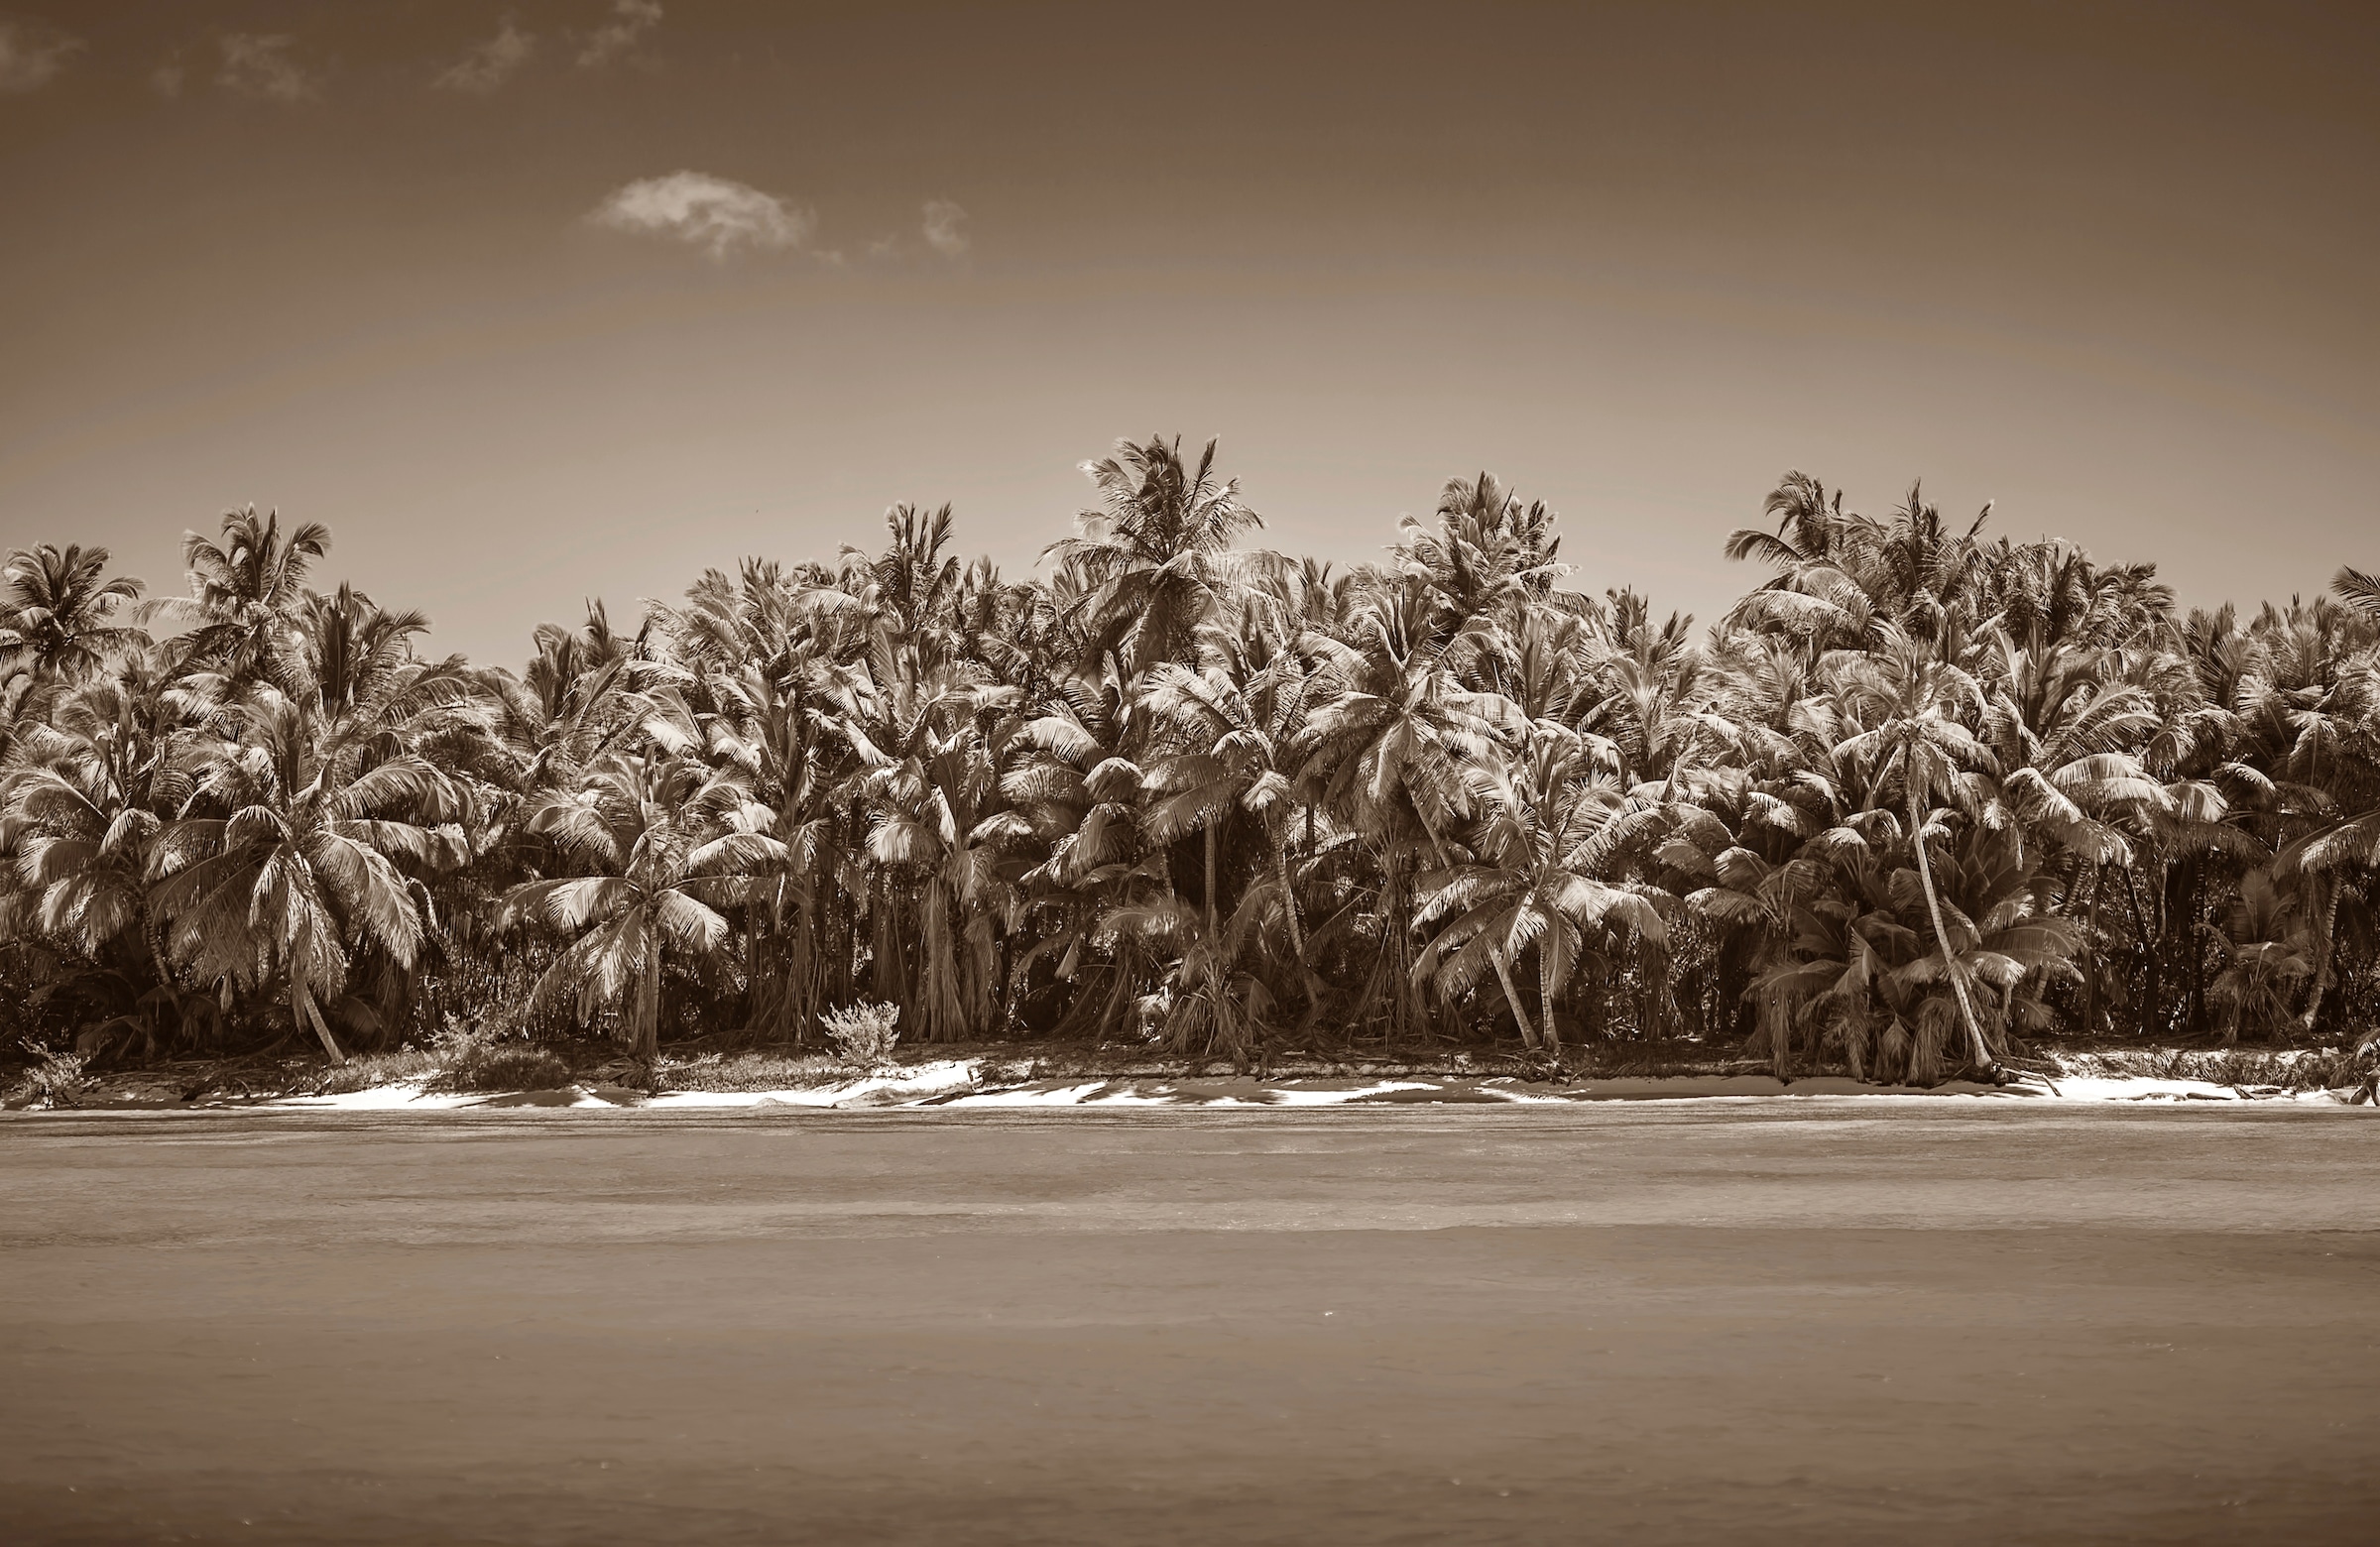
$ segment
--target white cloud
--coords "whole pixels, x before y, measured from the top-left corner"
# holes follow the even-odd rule
[[[769,251],[799,248],[816,224],[810,211],[745,184],[690,171],[679,171],[668,176],[633,181],[610,194],[588,215],[593,222],[618,231],[661,236],[708,249],[714,259],[723,259],[740,246]]]
[[[0,20],[0,95],[30,92],[48,83],[61,71],[67,59],[83,47],[81,41],[44,24]]]
[[[290,54],[294,39],[288,35],[229,34],[220,40],[223,64],[215,79],[218,84],[243,94],[290,104],[319,99],[324,79],[317,73],[310,73]]]
[[[149,83],[159,94],[170,99],[179,98],[183,87],[186,73],[178,52],[170,55],[149,76]]]
[[[485,95],[494,91],[523,66],[536,51],[536,36],[520,29],[512,16],[505,16],[495,37],[472,47],[459,61],[436,77],[433,87]]]
[[[577,60],[581,66],[599,66],[630,51],[662,19],[663,9],[657,0],[614,0],[613,20],[596,30],[589,38]]]
[[[959,257],[968,251],[970,243],[965,227],[966,211],[956,202],[946,199],[933,199],[923,206],[923,236],[930,247],[947,257]]]

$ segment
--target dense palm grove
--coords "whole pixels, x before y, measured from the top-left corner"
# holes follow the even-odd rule
[[[1431,522],[1405,521],[1386,562],[1341,573],[1253,546],[1260,520],[1204,455],[1155,440],[1087,466],[1098,499],[1027,582],[955,556],[949,510],[893,509],[882,551],[710,573],[622,633],[594,606],[581,627],[539,626],[524,671],[426,655],[426,619],[312,580],[330,535],[245,510],[186,541],[187,595],[150,599],[99,550],[42,545],[10,556],[0,610],[0,1013],[19,1037],[148,1058],[315,1041],[332,1060],[461,1025],[499,1036],[617,1036],[649,1067],[662,1039],[698,1035],[801,1044],[840,1007],[892,1002],[908,1040],[1135,1039],[1236,1062],[1286,1047],[1498,1041],[1543,1058],[1586,1043],[1737,1049],[1778,1066],[1922,1082],[1996,1065],[2045,1034],[2359,1041],[2380,996],[2372,867],[2380,855],[2380,583],[2347,569],[2330,596],[2256,613],[2181,611],[2147,564],[2102,565],[2068,544],[1991,539],[1921,501],[1872,518],[1796,472],[1726,550],[1765,573],[1737,608],[1704,635],[1631,592],[1568,589],[1552,514],[1486,477],[1449,483]]]

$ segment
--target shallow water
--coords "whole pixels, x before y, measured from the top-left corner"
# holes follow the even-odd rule
[[[0,1496],[14,1542],[1630,1542],[2371,1541],[2380,1500],[2380,1122],[2366,1109],[2135,1110],[2027,1103],[1829,1102],[1258,1112],[169,1114],[0,1120],[0,1313],[11,1364],[0,1405]]]

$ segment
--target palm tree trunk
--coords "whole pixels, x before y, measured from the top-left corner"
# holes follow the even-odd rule
[[[2204,1019],[2205,950],[2202,935],[2202,896],[2204,892],[2202,860],[2195,856],[2183,870],[2184,896],[2187,904],[2187,923],[2184,936],[2189,950],[2190,974],[2185,1024],[2195,1036]]]
[[[1514,1015],[1526,1047],[1533,1052],[1540,1047],[1539,1036],[1515,988],[1505,952],[1500,946],[1490,951],[1490,958],[1508,1004]]]
[[[1913,786],[1908,793],[1909,814],[1922,885],[1948,976],[1969,1036],[1973,1056],[1979,1068],[1987,1072],[1997,1071],[1997,1063],[1983,1037],[1970,1004],[1961,968],[1952,950],[1932,875],[1917,792]]]
[[[1219,944],[1218,901],[1218,844],[1215,819],[1211,818],[1204,827],[1204,874],[1206,925],[1209,942]]]
[[[2140,907],[2131,868],[2125,867],[2123,874],[2128,909],[2134,925],[2134,935],[2142,955],[2149,980],[2149,992],[2141,1000],[2135,1027],[2136,1034],[2145,1035],[2149,1032],[2156,988],[2155,952],[2147,922]]]
[[[1555,1017],[1552,975],[1547,966],[1546,942],[1541,938],[1539,945],[1539,990],[1543,1034],[1544,1041],[1549,1051],[1559,1053],[1560,1046]]]
[[[301,975],[292,974],[292,993],[298,1032],[301,1036],[309,1026],[318,1037],[332,1066],[344,1066],[345,1057],[320,1013]]]
[[[657,1061],[657,1030],[661,942],[657,928],[649,922],[645,960],[639,992],[633,1058],[639,1063],[650,1067]]]
[[[2100,910],[2104,892],[2105,866],[2103,862],[2095,867],[2094,880],[2085,935],[2085,950],[2088,962],[2088,970],[2085,978],[2084,1028],[2086,1033],[2095,1035],[2097,1031],[2100,982],[2104,967],[2103,955],[2100,949]]]
[[[1303,966],[1305,957],[1303,935],[1298,906],[1291,882],[1291,874],[1285,845],[1275,845],[1276,871],[1295,959]]]
[[[2332,877],[2322,884],[2324,898],[2322,906],[2315,911],[2320,921],[2316,943],[2317,959],[2311,998],[2302,1024],[2307,1033],[2313,1032],[2327,990],[2332,981],[2336,919],[2341,889],[2336,878]]]

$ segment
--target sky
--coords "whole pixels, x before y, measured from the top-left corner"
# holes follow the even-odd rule
[[[1962,517],[1993,500],[1992,532],[2073,539],[2106,560],[2151,558],[2192,604],[2317,593],[2342,561],[2380,568],[2380,6],[2288,4],[1338,5],[748,4],[717,0],[352,0],[338,4],[0,0],[0,543],[100,542],[157,591],[180,590],[179,536],[249,502],[334,531],[320,574],[434,618],[433,648],[518,662],[534,624],[679,594],[704,567],[880,545],[888,505],[954,503],[962,542],[1021,577],[1089,498],[1079,465],[1123,436],[1214,437],[1276,547],[1348,563],[1376,558],[1449,478],[1488,470],[1560,512],[1573,586],[1632,586],[1708,621],[1757,577],[1720,552],[1788,468],[1811,472],[1882,515],[1922,476],[1928,498]]]

